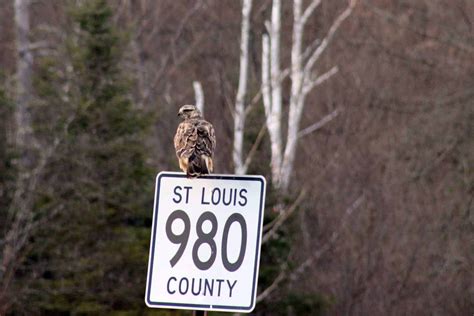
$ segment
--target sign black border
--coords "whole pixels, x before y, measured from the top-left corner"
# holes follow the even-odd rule
[[[151,290],[152,271],[154,255],[157,221],[158,217],[159,191],[162,178],[166,177],[177,178],[186,178],[185,173],[163,172],[159,173],[156,178],[155,189],[155,197],[153,215],[153,221],[149,255],[148,274],[146,287],[145,300],[148,307],[157,307],[170,308],[175,307],[181,309],[187,308],[214,311],[234,311],[251,312],[255,306],[255,302],[257,281],[257,275],[260,256],[261,236],[261,230],[263,215],[266,184],[265,178],[262,176],[248,176],[226,175],[210,175],[202,176],[201,178],[206,179],[260,181],[261,185],[258,229],[257,234],[256,253],[254,267],[254,275],[253,280],[251,302],[249,306],[231,306],[219,305],[197,304],[174,303],[166,302],[154,302],[150,300]]]

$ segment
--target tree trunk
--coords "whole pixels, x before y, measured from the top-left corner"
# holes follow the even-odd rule
[[[33,144],[29,140],[32,133],[31,122],[31,118],[29,110],[30,103],[32,99],[32,69],[33,57],[29,48],[30,44],[29,37],[30,30],[29,13],[29,4],[30,0],[15,0],[14,6],[15,12],[16,43],[17,59],[16,80],[17,78],[16,105],[15,115],[16,125],[16,135],[15,139],[17,146],[23,154],[27,146]],[[31,163],[28,158],[24,154],[21,160],[28,166]]]
[[[281,172],[280,172],[282,157],[282,133],[281,128],[282,112],[282,89],[281,85],[282,77],[280,66],[280,36],[281,14],[281,0],[274,0],[272,7],[270,31],[270,48],[271,100],[271,116],[268,127],[271,140],[271,165],[273,182],[276,187],[279,187],[281,182]]]
[[[203,116],[204,114],[204,94],[202,86],[200,82],[198,81],[193,81],[193,86],[195,94],[195,98],[196,106],[201,113]]]
[[[284,192],[288,190],[294,159],[296,154],[297,138],[300,123],[302,105],[304,104],[303,83],[304,75],[302,65],[302,45],[304,26],[301,16],[302,16],[302,0],[295,0],[293,8],[293,18],[294,16],[293,26],[291,60],[291,90],[289,110],[287,140],[281,168],[281,188]]]
[[[263,35],[262,50],[262,92],[265,110],[267,128],[269,132],[271,145],[271,166],[273,186],[283,194],[288,191],[293,170],[300,130],[300,125],[305,103],[305,97],[311,90],[334,75],[338,71],[336,66],[321,75],[316,76],[313,70],[316,63],[329,44],[337,30],[345,19],[352,13],[357,0],[351,0],[348,7],[335,19],[327,34],[317,48],[306,48],[307,52],[303,53],[303,37],[305,24],[314,11],[320,4],[321,0],[312,0],[303,12],[303,0],[293,0],[293,26],[291,60],[291,92],[289,104],[288,127],[285,144],[282,139],[282,88],[283,72],[281,71],[279,51],[280,47],[280,17],[281,5],[280,0],[273,0],[271,23],[266,22],[270,37],[269,41],[267,35]],[[323,117],[324,123],[330,121]],[[331,119],[337,116],[330,114]],[[308,55],[306,59],[303,55]]]
[[[234,118],[234,132],[233,155],[234,169],[236,174],[246,174],[248,166],[245,162],[244,164],[243,151],[243,145],[245,122],[246,117],[245,106],[245,99],[247,91],[249,56],[249,47],[250,15],[252,4],[252,0],[244,0],[242,10],[241,44],[240,45],[240,68],[238,89],[236,99]]]
[[[16,77],[17,81],[15,117],[16,128],[15,135],[15,143],[20,156],[18,160],[18,172],[15,190],[8,212],[8,228],[3,237],[3,248],[1,252],[0,281],[0,312],[7,310],[9,305],[9,290],[13,279],[17,255],[27,239],[27,233],[31,227],[32,215],[31,211],[33,187],[36,183],[36,177],[32,177],[33,161],[32,150],[36,143],[32,133],[31,118],[29,109],[32,98],[32,68],[33,58],[30,48],[29,35],[30,31],[29,14],[29,0],[14,0],[16,39],[17,61]]]

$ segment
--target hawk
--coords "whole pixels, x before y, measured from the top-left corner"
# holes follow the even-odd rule
[[[213,125],[204,119],[195,105],[184,105],[179,110],[178,114],[184,121],[179,124],[174,139],[174,144],[180,168],[189,177],[197,177],[203,174],[208,174],[213,172],[213,157],[216,144],[215,134]]]

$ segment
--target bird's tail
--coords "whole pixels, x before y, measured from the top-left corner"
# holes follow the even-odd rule
[[[210,172],[207,163],[206,157],[200,156],[198,156],[193,153],[189,159],[189,161],[187,171],[187,176],[190,177],[197,177],[203,174],[209,174]]]

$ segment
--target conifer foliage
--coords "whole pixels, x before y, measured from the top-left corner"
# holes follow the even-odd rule
[[[36,87],[42,103],[42,111],[51,115],[51,126],[37,126],[38,131],[47,130],[54,134],[58,144],[44,174],[36,205],[37,213],[45,219],[35,235],[23,269],[18,273],[32,280],[30,289],[26,289],[23,296],[29,304],[18,304],[15,308],[37,313],[106,313],[111,310],[139,310],[144,308],[143,297],[148,253],[153,177],[145,162],[146,149],[143,144],[146,129],[150,122],[145,114],[134,108],[129,95],[130,84],[118,67],[124,48],[124,41],[112,23],[112,13],[105,0],[87,0],[70,10],[75,26],[63,51],[69,64],[60,66],[53,61],[43,61]]]

